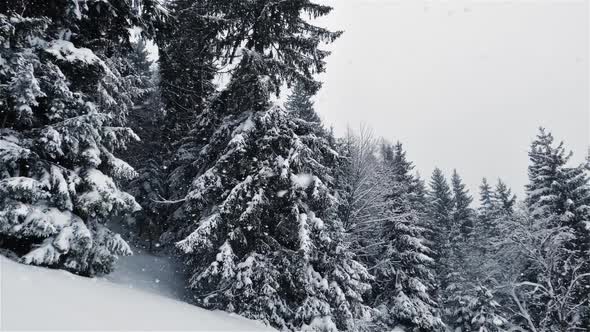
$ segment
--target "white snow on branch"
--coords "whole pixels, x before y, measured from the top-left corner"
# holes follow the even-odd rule
[[[78,48],[74,46],[71,42],[64,40],[53,40],[45,50],[47,52],[53,55],[58,59],[63,60],[70,62],[83,62],[89,65],[102,64],[102,60],[95,55],[90,49],[84,48]]]
[[[308,187],[313,183],[314,179],[314,177],[310,174],[292,174],[291,177],[291,182],[297,187],[302,188],[304,189]]]

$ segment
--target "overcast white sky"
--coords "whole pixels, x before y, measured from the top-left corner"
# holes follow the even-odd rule
[[[334,52],[328,60],[327,73],[321,76],[324,85],[316,100],[316,109],[328,125],[333,125],[338,133],[343,133],[348,125],[357,128],[362,121],[372,127],[377,134],[393,141],[399,139],[406,145],[409,158],[414,161],[423,177],[429,178],[434,167],[439,166],[448,174],[456,167],[474,195],[483,176],[494,182],[497,177],[503,178],[521,198],[527,178],[528,148],[540,125],[546,126],[574,152],[576,162],[583,160],[590,141],[589,88],[589,10],[588,1],[461,1],[427,2],[415,0],[324,0],[335,8],[330,17],[320,20],[321,24],[346,31],[344,35],[329,48]]]

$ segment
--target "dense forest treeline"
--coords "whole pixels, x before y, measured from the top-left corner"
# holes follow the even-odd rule
[[[315,75],[324,71],[329,52],[321,48],[342,34],[314,25],[313,19],[329,14],[332,8],[307,0],[9,0],[0,6],[0,254],[25,263],[63,269],[85,276],[105,274],[116,268],[117,257],[132,254],[130,243],[184,259],[187,275],[187,293],[197,306],[234,312],[288,331],[384,331],[396,328],[408,331],[590,331],[590,163],[571,165],[567,148],[542,127],[531,144],[526,197],[518,201],[505,182],[482,180],[477,209],[457,170],[448,177],[438,167],[427,181],[417,174],[401,143],[390,144],[364,127],[337,138],[314,111],[313,98],[321,86]],[[111,230],[113,223],[123,223],[125,239]],[[158,48],[158,61],[151,60],[150,44]],[[285,90],[289,96],[284,105],[275,100]],[[225,85],[216,84],[219,74],[229,78]]]

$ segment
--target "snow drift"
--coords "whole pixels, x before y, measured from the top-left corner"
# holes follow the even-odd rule
[[[114,283],[104,279],[82,277],[60,270],[54,270],[20,264],[0,256],[0,330],[44,330],[48,331],[83,330],[181,330],[206,331],[273,331],[259,323],[237,316],[221,312],[208,311],[183,302]]]

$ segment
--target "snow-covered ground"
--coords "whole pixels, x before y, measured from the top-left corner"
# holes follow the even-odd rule
[[[23,265],[0,256],[0,330],[70,331],[75,330],[147,330],[238,331],[273,331],[260,323],[222,312],[208,311],[175,299],[182,293],[182,282],[175,271],[176,265],[166,259],[136,252],[136,256],[122,258],[117,266],[118,270],[105,278],[85,278],[63,271]]]
[[[146,253],[142,250],[137,248],[132,248],[134,254],[132,256],[122,257],[117,262],[115,271],[105,277],[105,279],[132,289],[137,289],[151,293],[175,299],[182,299],[185,292],[186,279],[184,278],[181,266],[178,262],[172,261],[167,257],[162,257]]]

